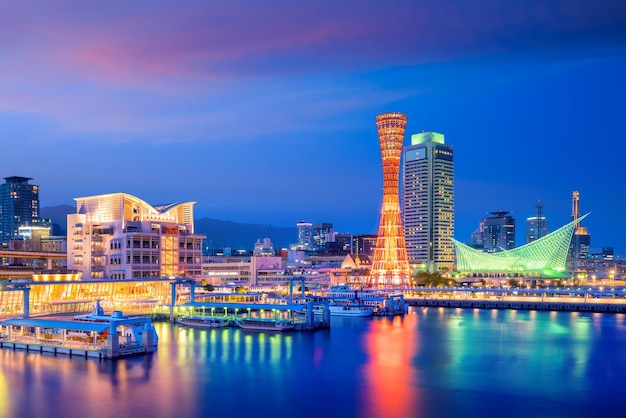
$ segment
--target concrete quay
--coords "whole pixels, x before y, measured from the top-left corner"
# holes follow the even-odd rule
[[[467,308],[492,309],[536,310],[551,311],[567,311],[586,312],[609,313],[626,313],[626,304],[605,303],[583,302],[531,301],[484,300],[458,299],[436,299],[414,298],[406,298],[406,302],[411,306],[432,307]]]
[[[105,349],[90,349],[70,348],[70,347],[36,343],[32,343],[12,341],[4,341],[0,340],[0,348],[7,348],[15,350],[24,350],[28,352],[49,353],[56,355],[67,355],[71,357],[75,356],[80,357],[88,358],[107,359],[107,354]]]

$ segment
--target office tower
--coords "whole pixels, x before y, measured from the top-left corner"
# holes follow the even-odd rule
[[[333,223],[316,223],[313,227],[313,244],[316,250],[320,250],[324,249],[326,245],[327,235],[333,232]]]
[[[526,225],[526,243],[532,242],[548,234],[548,224],[547,220],[543,214],[542,210],[543,206],[539,199],[536,208],[536,216],[527,218]]]
[[[329,255],[345,255],[351,253],[352,238],[351,234],[347,233],[338,233],[333,231],[327,235],[326,240],[326,248],[325,252]]]
[[[589,250],[591,243],[591,237],[587,228],[582,226],[579,221],[576,225],[570,246],[570,257],[576,259],[584,259],[589,257]],[[572,196],[572,220],[574,221],[580,217],[579,207],[580,195],[578,191],[573,191]]]
[[[6,245],[13,237],[17,235],[20,226],[37,223],[39,216],[39,186],[28,184],[32,178],[14,176],[4,178],[5,183],[0,185],[0,244]]]
[[[444,135],[436,132],[423,132],[411,136],[411,145],[404,147],[403,182],[403,221],[408,259],[411,264],[423,264],[427,271],[452,270],[454,261],[454,245],[451,239],[454,234],[454,166],[452,146],[444,143]]]
[[[298,241],[298,249],[307,250],[313,250],[313,228],[311,223],[304,221],[298,221],[296,225],[297,227]]]
[[[122,192],[104,195],[76,198],[77,205],[76,213],[67,216],[68,236],[68,268],[81,271],[83,279],[114,279],[188,277],[197,277],[201,276],[202,250],[202,239],[206,237],[194,233],[193,202],[187,202],[153,206],[134,196]]]
[[[383,195],[378,236],[369,280],[371,284],[378,286],[391,285],[407,285],[410,281],[410,272],[401,217],[399,198],[399,175],[401,154],[407,116],[399,113],[378,114],[376,120],[381,153],[383,173]]]
[[[364,234],[360,235],[354,235],[352,242],[352,253],[358,255],[362,255],[373,256],[376,245],[377,235],[369,234]]]
[[[492,253],[515,248],[515,219],[511,216],[507,215],[511,212],[505,211],[496,211],[494,212],[488,212],[494,216],[484,219],[483,221],[485,225],[485,238],[484,251]]]

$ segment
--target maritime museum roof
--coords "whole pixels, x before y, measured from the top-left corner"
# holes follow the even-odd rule
[[[555,231],[535,241],[513,249],[494,253],[485,253],[453,239],[456,255],[458,272],[493,272],[535,274],[547,277],[563,277],[566,270],[566,263],[570,242],[575,228],[588,214],[586,214]]]

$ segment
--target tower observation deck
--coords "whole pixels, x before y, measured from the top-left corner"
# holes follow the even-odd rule
[[[410,274],[404,234],[402,225],[399,200],[399,178],[400,162],[407,116],[400,113],[385,113],[377,116],[376,120],[381,151],[383,174],[383,197],[377,241],[369,281],[373,286],[404,285],[409,284]]]

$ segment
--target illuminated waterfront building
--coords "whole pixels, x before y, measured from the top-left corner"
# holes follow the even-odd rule
[[[245,282],[249,285],[256,285],[272,283],[277,284],[283,284],[290,279],[285,273],[286,269],[283,266],[282,258],[278,256],[253,256],[248,259],[234,258],[218,258],[208,263],[203,263],[201,277],[207,283],[215,285],[224,285],[230,283],[238,283]]]
[[[37,223],[39,219],[39,186],[28,183],[33,178],[14,176],[4,178],[5,183],[0,185],[0,244],[7,244],[12,238],[18,234],[19,227],[24,225]]]
[[[588,215],[584,215],[555,231],[528,244],[509,250],[492,253],[485,253],[453,239],[455,247],[457,260],[457,271],[464,273],[488,273],[492,272],[509,274],[513,273],[522,276],[545,277],[566,277],[567,256],[571,239],[577,224]]]
[[[84,279],[110,279],[119,280],[135,278],[183,277],[199,277],[201,273],[202,241],[205,236],[194,234],[193,202],[176,203],[165,205],[153,206],[138,198],[124,193],[115,193],[74,199],[77,203],[76,213],[68,215],[68,269],[76,270],[82,273]]]
[[[394,285],[407,285],[410,280],[410,273],[400,209],[399,196],[399,181],[400,161],[407,116],[400,113],[379,114],[376,119],[381,153],[383,173],[383,197],[377,241],[369,279],[370,284],[377,286]]]
[[[158,306],[171,303],[172,289],[172,280],[164,279],[131,279],[123,281],[80,280],[80,274],[33,274],[33,282],[10,283],[0,289],[0,305],[3,309],[0,313],[0,319],[22,316],[26,297],[31,315],[81,313],[91,311],[97,299],[106,310],[121,310],[126,314],[139,314],[154,313]],[[179,304],[189,301],[189,292],[179,292],[175,295]]]
[[[408,261],[412,264],[425,264],[427,271],[452,270],[454,261],[454,246],[449,238],[454,237],[454,166],[452,146],[444,143],[444,135],[436,132],[423,132],[411,136],[411,145],[404,147],[403,180],[403,221]]]

